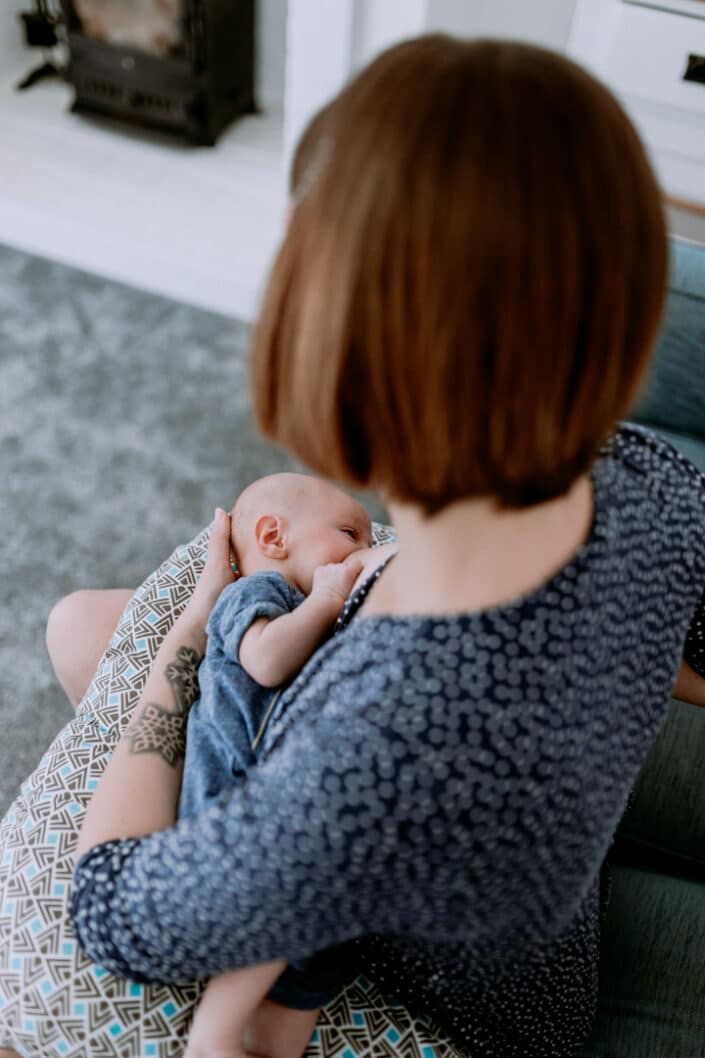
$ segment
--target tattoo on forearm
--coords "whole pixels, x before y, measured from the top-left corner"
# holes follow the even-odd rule
[[[159,754],[170,766],[174,766],[185,756],[187,718],[190,708],[199,696],[198,675],[199,656],[193,648],[181,647],[177,652],[177,660],[166,667],[165,675],[172,689],[176,711],[165,708],[158,703],[150,702],[145,705],[137,719],[129,725],[125,732],[125,738],[132,754],[153,752]]]
[[[125,735],[131,754],[146,753],[158,753],[170,766],[175,766],[185,755],[187,717],[180,713],[174,713],[156,703],[146,703],[138,719],[127,728]]]
[[[192,648],[180,647],[177,653],[177,661],[169,664],[165,671],[166,678],[172,687],[175,702],[181,713],[187,714],[190,708],[199,696],[198,671],[200,660],[198,653]]]

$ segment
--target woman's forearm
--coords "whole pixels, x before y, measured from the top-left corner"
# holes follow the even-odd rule
[[[161,644],[133,717],[122,736],[90,802],[79,836],[77,850],[78,859],[93,846],[118,838],[138,837],[170,827],[175,823],[182,776],[188,713],[198,694],[198,667],[205,652],[208,615],[224,587],[234,581],[230,565],[230,518],[224,510],[217,508],[211,530],[206,563],[190,601]]]
[[[174,825],[181,784],[188,712],[198,695],[197,670],[205,649],[205,636],[202,622],[193,618],[187,609],[177,620],[160,647],[133,717],[123,734],[91,800],[78,839],[77,858],[94,845],[116,838],[141,836]]]

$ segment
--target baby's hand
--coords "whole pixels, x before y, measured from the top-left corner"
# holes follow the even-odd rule
[[[360,555],[353,553],[340,563],[332,563],[317,567],[314,572],[311,595],[318,597],[325,597],[336,603],[339,613],[342,608],[359,573],[363,567],[363,561]]]

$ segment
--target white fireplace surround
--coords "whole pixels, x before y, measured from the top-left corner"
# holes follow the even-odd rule
[[[8,0],[0,6],[0,147],[4,187],[0,200],[0,241],[88,270],[246,319],[254,318],[267,272],[283,230],[287,165],[298,135],[313,112],[375,54],[396,41],[436,29],[460,35],[509,36],[569,52],[611,84],[634,117],[651,149],[665,189],[684,198],[703,200],[705,161],[705,86],[680,82],[684,49],[705,52],[705,17],[705,3],[695,0],[463,0],[259,0],[257,82],[262,114],[241,119],[225,131],[215,148],[194,148],[173,138],[102,119],[73,115],[68,110],[72,90],[60,82],[44,82],[21,94],[13,86],[42,55],[23,46],[17,16],[32,0]]]

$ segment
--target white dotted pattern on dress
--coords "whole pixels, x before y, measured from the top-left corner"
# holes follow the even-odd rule
[[[492,610],[436,617],[354,617],[365,587],[345,610],[339,632],[318,651],[280,700],[265,735],[259,766],[202,814],[144,839],[109,842],[87,853],[76,870],[72,916],[81,943],[94,959],[116,973],[147,981],[181,982],[275,957],[297,958],[348,940],[350,958],[413,1012],[429,1012],[473,1058],[540,1058],[575,1055],[589,1028],[596,997],[600,867],[640,767],[663,720],[683,649],[695,669],[704,675],[705,479],[666,443],[642,428],[623,426],[594,466],[595,517],[589,539],[569,563],[537,591]]]

